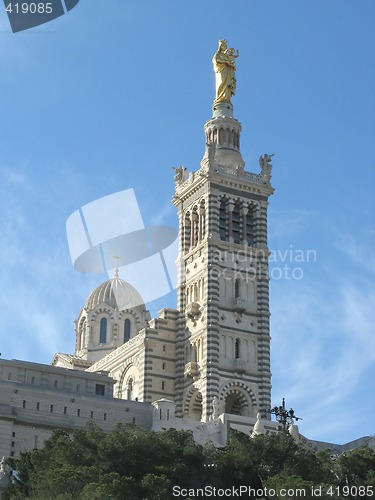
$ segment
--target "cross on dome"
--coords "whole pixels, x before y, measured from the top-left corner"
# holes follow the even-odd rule
[[[119,274],[118,261],[122,258],[117,255],[113,256],[114,260],[115,258],[116,264],[114,274],[114,278],[119,278]]]

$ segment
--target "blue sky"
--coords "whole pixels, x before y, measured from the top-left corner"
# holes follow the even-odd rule
[[[55,352],[74,351],[74,321],[91,290],[106,276],[77,273],[71,264],[65,229],[66,219],[78,208],[98,198],[128,188],[134,188],[146,225],[176,225],[175,209],[170,202],[174,190],[172,166],[182,165],[196,171],[204,152],[203,124],[210,117],[215,85],[211,59],[221,37],[241,52],[237,65],[237,94],[233,100],[236,118],[242,123],[242,153],[248,171],[259,172],[258,156],[275,152],[272,182],[276,190],[269,207],[269,245],[276,257],[270,270],[290,265],[299,280],[275,273],[271,283],[273,404],[279,404],[283,396],[303,419],[299,430],[310,438],[342,443],[363,435],[374,434],[375,326],[374,133],[374,63],[375,33],[373,27],[375,8],[374,0],[243,0],[233,3],[216,0],[182,2],[170,1],[81,0],[71,12],[43,26],[13,35],[4,10],[0,10],[1,124],[0,151],[0,346],[1,356],[49,363]],[[153,316],[163,306],[175,306],[174,294],[149,305]],[[308,262],[296,262],[298,255],[316,255]]]

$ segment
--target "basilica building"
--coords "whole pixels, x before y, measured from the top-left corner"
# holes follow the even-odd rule
[[[240,150],[241,124],[234,116],[232,97],[236,90],[235,67],[236,54],[222,39],[212,61],[216,77],[216,93],[211,117],[204,126],[205,150],[199,169],[189,172],[183,167],[176,168],[173,203],[177,209],[179,250],[176,262],[178,273],[176,309],[162,309],[156,318],[151,318],[142,298],[135,288],[119,277],[118,267],[110,279],[96,287],[86,300],[75,321],[76,340],[74,354],[56,353],[50,365],[0,359],[0,456],[18,456],[21,451],[40,447],[56,427],[71,431],[84,427],[91,420],[108,432],[118,422],[131,422],[146,429],[161,430],[169,427],[191,430],[198,442],[212,441],[218,445],[225,445],[229,426],[249,433],[276,432],[280,424],[271,421],[270,322],[267,229],[267,207],[274,190],[271,184],[271,155],[260,156],[258,173],[247,172]],[[296,439],[304,439],[293,428]]]
[[[234,58],[229,56],[225,41],[221,41],[214,58],[217,86],[212,116],[204,126],[206,149],[199,171],[187,173],[183,167],[176,168],[174,204],[178,210],[179,236],[177,310],[163,309],[157,319],[151,319],[137,291],[119,277],[117,268],[114,277],[97,287],[89,296],[76,321],[76,347],[74,355],[56,354],[52,362],[54,366],[84,370],[91,373],[108,372],[115,381],[114,397],[150,403],[164,397],[176,404],[176,417],[205,422],[222,413],[254,419],[258,413],[265,415],[271,404],[268,255],[267,238],[267,214],[268,198],[272,193],[270,156],[266,155],[260,159],[262,172],[256,174],[245,171],[240,149],[241,124],[234,116],[231,98],[235,90]]]

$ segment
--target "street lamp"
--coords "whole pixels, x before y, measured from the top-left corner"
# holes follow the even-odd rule
[[[302,418],[300,417],[296,417],[293,408],[290,408],[289,412],[285,408],[285,398],[283,398],[281,406],[276,406],[267,411],[267,412],[276,416],[276,420],[282,425],[284,430],[285,430],[289,425],[294,423],[294,421],[302,420]]]

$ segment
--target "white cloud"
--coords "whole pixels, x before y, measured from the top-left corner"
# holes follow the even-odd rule
[[[300,232],[307,228],[310,224],[313,213],[306,210],[297,209],[293,210],[269,210],[269,223],[268,227],[270,239],[279,237],[283,237]]]
[[[356,264],[361,266],[368,271],[375,274],[375,257],[373,235],[370,231],[360,233],[358,236],[348,233],[341,232],[336,235],[335,247],[338,249],[352,260]]]
[[[273,297],[272,318],[272,368],[274,379],[277,383],[273,396],[279,399],[283,393],[293,405],[298,415],[301,413],[306,417],[301,430],[305,433],[303,427],[314,435],[324,438],[321,423],[315,418],[319,413],[325,420],[334,416],[336,433],[350,431],[350,424],[345,416],[335,409],[348,400],[355,406],[356,391],[362,378],[369,368],[375,369],[375,310],[373,306],[375,302],[375,288],[358,288],[350,282],[343,282],[334,292],[321,287],[297,289],[288,294],[277,292]],[[327,436],[332,429],[329,425],[326,430]]]
[[[74,348],[74,327],[73,322],[89,292],[98,282],[98,276],[83,275],[74,271],[69,260],[68,248],[65,235],[64,217],[59,211],[60,207],[55,203],[51,206],[51,196],[46,182],[40,184],[28,176],[24,170],[1,167],[0,172],[0,229],[1,233],[0,256],[0,307],[2,311],[2,319],[0,331],[0,344],[3,357],[31,360],[48,363],[56,350],[72,352]],[[69,183],[65,182],[66,189],[69,193]]]
[[[150,221],[150,225],[155,226],[159,226],[165,224],[166,224],[166,220],[168,220],[171,216],[175,215],[176,210],[172,203],[169,202],[163,206],[159,211],[151,215]]]

